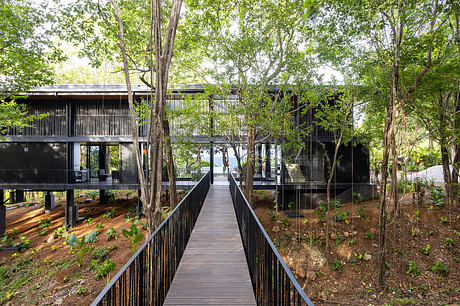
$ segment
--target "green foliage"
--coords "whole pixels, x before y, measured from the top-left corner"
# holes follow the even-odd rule
[[[365,213],[362,207],[358,207],[357,209],[359,214],[359,220],[362,220],[360,221],[364,220],[365,214]]]
[[[326,213],[328,209],[328,205],[327,202],[323,201],[320,201],[319,204],[317,212],[318,214],[321,218],[325,218],[326,217]],[[338,200],[335,200],[330,202],[330,208],[332,208],[336,209],[342,207],[342,203]]]
[[[106,286],[109,282],[110,280],[110,274],[116,267],[116,263],[111,261],[110,259],[106,259],[101,266],[98,264],[98,260],[92,260],[90,264],[91,266],[97,270],[96,277],[97,279],[102,278],[103,278]]]
[[[93,225],[94,219],[91,217],[86,218],[83,222],[83,223],[87,223],[91,225],[92,223]]]
[[[280,220],[281,224],[286,227],[287,227],[291,224],[290,223],[289,217],[285,217],[284,219]]]
[[[407,274],[411,274],[412,276],[416,276],[420,275],[420,269],[419,269],[414,261],[409,261],[408,264],[408,268],[406,272]]]
[[[101,230],[105,229],[104,228],[104,227],[101,222],[98,222],[96,225],[96,229]]]
[[[368,231],[370,232],[366,232],[365,237],[366,238],[372,240],[376,239],[375,238],[372,231]]]
[[[430,244],[427,244],[426,247],[422,248],[421,250],[422,254],[427,255],[429,255],[431,247],[430,248]]]
[[[115,207],[114,209],[113,207],[111,211],[106,211],[108,212],[104,213],[103,218],[108,219],[115,218],[117,215]]]
[[[336,270],[340,272],[342,271],[343,265],[342,261],[341,261],[337,259],[336,258],[333,262],[332,266],[331,267],[332,270],[336,271]]]
[[[53,225],[51,216],[46,219],[40,219],[38,222],[41,229],[38,235],[40,236],[45,235],[48,230],[48,227]]]
[[[68,236],[67,229],[65,226],[60,226],[62,227],[59,227],[53,231],[53,238],[56,239],[60,237],[65,238],[69,237]]]
[[[442,193],[443,191],[441,187],[435,187],[430,189],[431,200],[432,204],[433,204],[439,207],[442,207],[444,204]]]
[[[18,234],[16,229],[14,228],[9,230],[5,232],[5,234],[0,240],[0,247],[9,246],[17,236]]]
[[[84,287],[80,287],[82,288],[78,288],[76,291],[77,294],[79,295],[83,295],[87,293],[88,291],[88,289]]]
[[[433,273],[444,274],[448,274],[449,272],[449,268],[444,264],[442,264],[438,261],[434,261],[433,265],[429,266],[428,269],[430,271],[435,272]]]
[[[448,237],[448,239],[447,237],[444,243],[446,246],[450,248],[451,247],[454,245],[455,245],[455,244],[454,240]]]
[[[340,209],[336,209],[335,212],[335,214],[333,216],[333,221],[339,222],[340,221],[345,221],[350,214],[350,212],[348,210],[342,213]]]
[[[118,239],[119,232],[114,228],[111,228],[107,230],[106,235],[109,240],[112,239]]]
[[[162,220],[166,219],[170,212],[172,211],[171,206],[162,206],[161,209],[161,218]]]
[[[129,231],[124,228],[122,228],[122,233],[124,237],[128,239],[129,244],[133,255],[134,255],[138,247],[138,244],[142,243],[142,241],[144,237],[143,233],[140,233],[139,230],[135,224],[132,224]]]
[[[12,244],[12,247],[19,247],[19,251],[23,252],[27,250],[30,244],[30,240],[25,236],[20,236],[20,241]]]
[[[444,216],[440,218],[440,223],[439,221],[440,224],[447,223],[448,222],[448,218]]]
[[[88,235],[89,236],[83,235],[80,239],[73,233],[67,238],[66,242],[70,247],[70,252],[75,254],[77,257],[77,263],[78,267],[81,267],[83,256],[89,252],[93,247],[96,240],[97,235],[96,232],[93,232]]]
[[[97,261],[107,259],[105,258],[109,257],[109,251],[107,248],[99,247],[95,247],[91,253],[91,258]]]
[[[358,203],[365,200],[364,199],[361,195],[362,194],[358,193],[353,192],[353,202]]]

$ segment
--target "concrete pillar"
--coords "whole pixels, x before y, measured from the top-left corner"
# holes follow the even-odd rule
[[[54,209],[55,205],[55,198],[54,194],[50,191],[47,191],[45,195],[45,212],[49,212]]]
[[[10,202],[13,203],[17,203],[24,202],[26,201],[25,194],[24,190],[15,190],[14,193],[14,202]]]
[[[138,190],[137,202],[136,211],[136,215],[139,216],[143,215],[143,208],[141,200],[141,190]]]
[[[210,183],[213,184],[214,182],[214,148],[212,140],[210,143]]]
[[[262,144],[260,144],[256,146],[257,150],[257,155],[258,165],[259,165],[257,170],[256,170],[260,177],[262,177]]]
[[[0,236],[2,236],[5,234],[6,230],[6,209],[4,201],[4,190],[0,190]]]
[[[99,191],[100,199],[100,204],[107,204],[108,200],[108,198],[106,190],[101,190]]]
[[[78,206],[74,201],[74,190],[67,190],[66,192],[66,196],[65,217],[65,226],[69,228],[70,227],[72,227],[76,225],[78,220]]]
[[[270,143],[266,143],[265,146],[265,158],[266,156],[265,165],[265,176],[266,178],[270,178],[271,176],[271,151],[270,149],[271,145]]]

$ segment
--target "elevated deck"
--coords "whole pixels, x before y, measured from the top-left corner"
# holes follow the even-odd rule
[[[229,189],[225,178],[215,178],[215,184],[211,186],[204,204],[168,293],[164,305],[256,305],[249,272]]]

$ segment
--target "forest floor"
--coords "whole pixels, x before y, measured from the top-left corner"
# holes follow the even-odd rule
[[[460,210],[448,210],[445,204],[442,208],[432,204],[429,197],[422,199],[420,206],[410,193],[401,198],[399,213],[395,221],[390,221],[387,227],[386,279],[386,290],[380,290],[377,285],[377,264],[379,213],[376,200],[356,203],[345,203],[342,207],[331,209],[331,216],[336,220],[331,222],[330,239],[330,256],[328,261],[325,256],[326,220],[319,210],[297,210],[304,216],[299,218],[288,218],[281,210],[278,215],[273,208],[273,198],[267,198],[270,194],[267,190],[265,195],[259,194],[255,211],[281,255],[310,299],[317,305],[449,305],[460,305]]]
[[[70,248],[65,242],[65,234],[63,226],[65,200],[57,200],[55,207],[51,212],[45,213],[43,205],[27,206],[7,211],[7,231],[12,240],[8,243],[21,242],[21,235],[28,245],[24,252],[0,250],[0,304],[13,305],[89,305],[106,285],[102,278],[96,278],[97,271],[91,261],[97,261],[100,266],[107,258],[116,263],[116,268],[110,274],[109,280],[119,271],[132,255],[128,241],[121,233],[122,228],[129,229],[134,223],[144,235],[144,240],[137,245],[138,248],[145,239],[145,218],[136,218],[136,209],[137,199],[128,197],[131,193],[118,193],[116,199],[106,204],[100,204],[97,199],[91,200],[89,196],[76,197],[75,201],[79,203],[79,216],[87,218],[68,231],[67,236],[74,232],[78,238],[98,230],[97,239],[89,252],[83,256],[82,265],[78,267],[76,254],[70,252]],[[108,233],[110,228],[113,235],[109,238]]]

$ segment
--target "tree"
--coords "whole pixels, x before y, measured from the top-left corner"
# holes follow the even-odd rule
[[[247,152],[245,180],[245,194],[250,203],[252,199],[255,159],[255,144],[285,134],[283,123],[286,115],[293,107],[294,95],[287,92],[295,86],[294,80],[303,77],[302,81],[308,79],[305,67],[312,68],[306,51],[300,49],[308,38],[300,36],[298,31],[304,24],[304,20],[308,17],[309,9],[299,2],[283,2],[267,0],[261,1],[237,1],[229,0],[217,2],[208,0],[192,2],[186,15],[189,22],[199,26],[191,40],[201,42],[203,52],[214,67],[206,71],[217,85],[213,92],[215,99],[222,101],[226,110],[225,118],[233,118],[221,124],[216,120],[216,132],[230,128],[227,133],[219,133],[227,136],[237,158],[239,171],[242,171],[240,156],[237,151],[238,142],[244,141]],[[236,118],[245,124],[238,126],[232,124]],[[237,99],[229,99],[229,95],[236,95]],[[281,85],[276,89],[274,85]]]
[[[395,211],[398,202],[396,169],[397,163],[397,155],[394,143],[395,135],[395,123],[400,114],[404,112],[406,104],[432,65],[432,53],[437,43],[436,38],[444,24],[446,20],[443,9],[443,1],[398,1],[363,2],[359,6],[353,1],[333,1],[323,12],[324,21],[318,30],[325,30],[325,39],[331,48],[337,48],[337,50],[324,49],[330,51],[329,57],[334,59],[337,64],[339,59],[343,60],[341,66],[347,68],[372,90],[369,95],[381,109],[386,111],[383,129],[383,142],[382,163],[380,172],[382,177],[380,188],[379,244],[378,265],[379,273],[378,282],[380,286],[384,286],[385,258],[385,236],[387,220],[386,190],[388,161],[391,147],[393,154],[393,165],[391,185],[392,195]],[[406,87],[401,85],[401,76],[406,77],[405,73],[408,67],[416,67],[416,73],[410,84]]]
[[[7,126],[23,128],[30,125],[32,121],[44,117],[28,115],[26,107],[16,102],[17,94],[22,94],[31,88],[52,83],[53,77],[52,64],[61,59],[60,52],[52,42],[50,38],[53,33],[53,28],[49,26],[55,19],[46,11],[46,7],[38,6],[27,0],[5,0],[0,3],[0,45],[0,133],[5,136]]]

